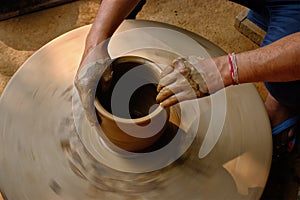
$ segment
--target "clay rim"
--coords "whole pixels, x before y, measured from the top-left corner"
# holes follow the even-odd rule
[[[133,118],[126,119],[128,118],[122,118],[114,115],[107,111],[101,104],[96,96],[95,97],[94,105],[97,111],[98,112],[105,117],[111,120],[129,124],[135,123],[136,124],[141,124],[146,122],[150,120],[161,113],[165,111],[167,113],[168,113],[162,106],[158,105],[159,106],[147,115],[143,117],[132,119]],[[140,64],[140,65],[144,65],[150,68],[157,78],[158,80],[162,70],[159,66],[150,60],[147,59],[139,56],[120,56],[122,57],[115,58],[113,61],[114,64],[118,64],[128,62],[134,62]]]

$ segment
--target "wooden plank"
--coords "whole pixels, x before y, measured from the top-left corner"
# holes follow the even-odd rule
[[[247,37],[252,41],[258,45],[260,45],[266,33],[266,32],[248,19],[247,18],[247,14],[248,16],[249,9],[244,9],[240,14],[236,16],[235,24],[235,28],[240,32]]]
[[[75,0],[0,0],[1,3],[0,8],[0,20],[3,20],[11,18],[17,16],[22,15],[36,11],[55,6],[74,1]]]

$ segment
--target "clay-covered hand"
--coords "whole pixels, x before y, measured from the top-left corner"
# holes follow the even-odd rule
[[[111,59],[107,51],[107,45],[99,45],[84,55],[74,81],[76,87],[83,107],[86,111],[94,109],[94,102],[95,94],[97,87],[104,92],[107,91],[110,86],[111,80],[112,80],[113,72],[111,68]]]
[[[159,93],[158,94],[156,99],[159,104],[164,107],[168,107],[185,100],[189,100],[206,96],[208,95],[208,89],[206,81],[206,70],[198,64],[204,59],[190,56],[192,57],[180,58],[174,60],[171,66],[166,67],[161,74],[160,80],[157,89]]]

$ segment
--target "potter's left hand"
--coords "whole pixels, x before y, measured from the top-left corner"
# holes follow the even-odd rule
[[[223,83],[220,78],[219,73],[212,59],[206,59],[200,58],[193,56],[183,58],[179,58],[173,61],[171,65],[165,68],[161,74],[160,80],[157,89],[159,93],[156,99],[159,104],[164,107],[168,107],[183,101],[202,97],[207,96],[209,92],[213,92],[222,87]]]
[[[110,85],[112,78],[113,72],[111,68],[111,59],[107,51],[107,44],[100,44],[91,50],[87,51],[85,50],[82,60],[77,72],[74,82],[80,98],[82,105],[86,112],[92,111],[94,108],[94,103],[95,93],[98,85],[102,91],[103,92],[107,91]]]

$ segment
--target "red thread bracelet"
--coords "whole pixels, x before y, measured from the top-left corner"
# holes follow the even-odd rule
[[[230,71],[231,84],[235,84],[235,81],[233,77],[234,75],[234,68],[231,57],[231,55],[229,52],[228,57],[230,67],[229,70],[230,70],[229,73]]]
[[[233,86],[234,85],[235,85],[239,84],[238,75],[238,69],[236,61],[236,58],[234,53],[230,54],[228,54],[228,56],[230,67],[230,74]]]

